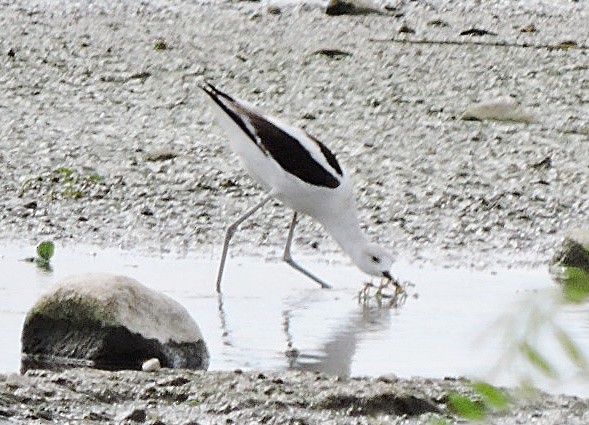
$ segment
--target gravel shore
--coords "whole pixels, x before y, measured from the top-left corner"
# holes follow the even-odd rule
[[[334,377],[308,372],[261,373],[257,372],[200,372],[164,370],[154,373],[127,371],[117,373],[85,369],[61,372],[31,371],[24,376],[13,375],[0,378],[0,418],[7,417],[14,421],[42,423],[48,421],[61,424],[89,423],[206,424],[402,424],[431,424],[447,416],[449,423],[455,423],[446,407],[449,394],[455,391],[475,397],[464,381],[454,379],[438,380],[423,379],[399,380],[394,377],[341,381]],[[589,401],[567,396],[550,396],[540,393],[533,398],[520,400],[509,405],[509,413],[489,413],[489,424],[552,424],[585,425],[589,420]]]
[[[371,237],[407,259],[466,267],[500,265],[543,266],[567,229],[586,226],[589,213],[589,6],[583,1],[486,2],[396,1],[384,15],[330,17],[317,5],[290,5],[269,11],[265,3],[221,3],[205,5],[181,0],[143,2],[0,0],[0,234],[6,243],[37,243],[41,240],[187,255],[219,246],[228,222],[260,199],[260,191],[244,173],[215,123],[198,84],[204,77],[233,94],[310,131],[333,150],[354,175],[359,211]],[[444,411],[444,397],[451,388],[467,392],[461,381],[367,379],[342,382],[323,376],[291,372],[262,378],[255,374],[168,372],[154,374],[65,371],[60,373],[32,372],[23,377],[0,378],[0,417],[16,421],[91,422],[211,423],[427,423],[427,416],[402,416],[378,406],[378,396],[410,394]],[[493,423],[585,424],[589,421],[587,401],[566,397],[542,396],[507,415],[494,416]],[[235,237],[235,252],[256,249],[271,256],[281,250],[291,213],[276,202]],[[464,109],[473,102],[510,95],[538,119],[535,123],[459,120]],[[323,255],[340,251],[316,223],[303,219],[297,235],[295,251]],[[482,35],[459,35],[471,29],[488,31]]]

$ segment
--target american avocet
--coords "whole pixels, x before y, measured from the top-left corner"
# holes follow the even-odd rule
[[[217,291],[219,291],[230,240],[240,224],[257,211],[272,198],[276,198],[294,210],[283,256],[284,261],[325,288],[330,286],[295,262],[291,255],[291,246],[298,213],[304,213],[319,221],[327,231],[350,257],[359,269],[368,274],[386,279],[386,283],[392,283],[399,289],[398,283],[389,274],[394,258],[383,248],[369,242],[361,229],[357,216],[352,186],[348,175],[338,162],[334,154],[322,143],[303,129],[291,126],[263,113],[251,104],[227,95],[207,82],[201,86],[213,101],[219,122],[228,135],[230,146],[241,159],[250,175],[269,192],[268,196],[241,216],[227,228],[217,279]]]

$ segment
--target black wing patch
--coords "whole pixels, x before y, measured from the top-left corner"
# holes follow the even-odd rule
[[[229,96],[207,83],[201,87],[233,120],[244,132],[265,154],[270,156],[279,163],[284,170],[305,182],[315,186],[321,186],[331,188],[337,188],[340,184],[339,180],[312,157],[308,150],[289,134],[267,120],[262,116],[248,108],[242,106]],[[339,176],[343,175],[341,168],[334,154],[313,136],[308,135],[317,145],[330,166],[336,171]],[[235,109],[230,108],[218,97],[222,97],[230,102]],[[254,135],[249,127],[241,116],[245,116],[255,131]]]
[[[312,135],[306,132],[307,136],[310,138],[319,146],[322,153],[328,162],[336,171],[338,175],[343,176],[342,170],[334,154],[322,143],[316,138]]]
[[[257,114],[247,111],[249,120],[254,128],[258,137],[258,141],[262,144],[264,150],[268,152],[280,165],[287,172],[312,185],[332,188],[336,188],[340,185],[340,181],[335,177],[319,163],[315,160],[306,148],[298,142],[298,140],[281,129]],[[329,164],[341,175],[341,169],[334,156],[325,146],[319,143],[320,150],[326,158]],[[336,167],[332,166],[335,161]],[[325,155],[328,151],[329,156]]]

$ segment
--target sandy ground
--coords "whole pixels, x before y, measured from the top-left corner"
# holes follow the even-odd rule
[[[402,256],[462,266],[522,262],[533,265],[544,263],[568,228],[586,225],[589,211],[588,178],[589,101],[588,8],[586,2],[531,3],[512,10],[507,2],[458,6],[445,2],[399,2],[394,16],[327,17],[318,6],[283,7],[281,15],[270,14],[260,3],[235,3],[206,6],[184,2],[145,2],[135,6],[109,2],[70,2],[16,1],[1,7],[0,73],[0,233],[4,238],[35,243],[46,237],[64,243],[84,243],[180,253],[200,252],[208,244],[218,247],[227,224],[262,196],[229,149],[197,84],[205,77],[228,91],[309,130],[333,150],[353,174],[360,213],[371,237]],[[291,213],[276,202],[248,224],[236,240],[236,249],[253,244],[271,256],[280,252]],[[512,96],[538,117],[538,124],[464,121],[457,119],[469,103],[499,96]],[[304,219],[297,238],[297,252],[322,255],[339,250],[316,223]],[[351,55],[333,58],[313,52],[337,48]],[[461,30],[485,29],[498,35],[460,36]],[[414,30],[414,34],[397,32],[403,24]],[[520,32],[532,23],[536,32]],[[156,49],[157,40],[163,41],[166,49]],[[578,46],[562,47],[562,42],[575,42]]]
[[[225,3],[202,5],[186,1],[113,2],[17,0],[0,2],[0,234],[5,241],[35,243],[48,238],[63,244],[86,243],[184,255],[220,246],[226,224],[262,196],[228,148],[197,85],[204,78],[288,121],[304,126],[332,149],[354,175],[359,211],[370,237],[411,260],[465,266],[544,265],[565,231],[573,227],[586,226],[589,213],[589,32],[589,7],[585,1],[484,2],[416,1],[390,2],[396,9],[387,15],[327,17],[317,5],[283,6],[280,14],[269,14],[265,3]],[[256,249],[270,257],[279,255],[291,214],[276,202],[248,224],[236,238],[235,251]],[[500,96],[512,96],[539,119],[537,123],[475,122],[458,119],[469,103]],[[296,241],[296,251],[319,256],[339,251],[316,223],[303,219]],[[29,399],[13,398],[14,388],[32,388],[60,377],[37,375],[30,383],[2,384],[2,412],[16,412],[2,416],[25,419],[36,405]],[[577,422],[527,410],[537,423],[587,423],[586,405]],[[572,401],[551,401],[557,415],[569,415]],[[320,49],[340,49],[350,55],[332,57],[316,53]],[[488,30],[496,35],[458,35],[472,28]],[[204,422],[224,424],[232,409]],[[298,423],[322,423],[326,416],[316,416]],[[356,422],[334,419],[332,423],[368,423],[362,415]],[[54,413],[53,419],[65,423],[66,414]],[[108,411],[103,422],[113,421],[117,414]],[[494,423],[517,423],[515,416]],[[536,32],[520,31],[532,23]],[[414,32],[398,32],[403,24]]]

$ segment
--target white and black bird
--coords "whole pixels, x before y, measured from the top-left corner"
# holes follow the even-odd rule
[[[357,214],[352,186],[348,173],[341,167],[333,153],[322,143],[303,129],[286,124],[271,116],[264,114],[251,104],[228,95],[208,83],[204,83],[201,87],[212,100],[219,123],[226,132],[232,149],[241,159],[245,167],[254,179],[268,191],[269,195],[229,226],[226,235],[217,278],[217,290],[219,291],[230,240],[239,225],[257,211],[272,198],[276,198],[294,210],[283,258],[288,264],[326,288],[330,286],[295,262],[291,256],[291,246],[298,213],[306,214],[318,221],[348,255],[359,269],[368,274],[384,278],[398,288],[398,284],[389,273],[394,259],[385,249],[368,241],[360,226]]]

